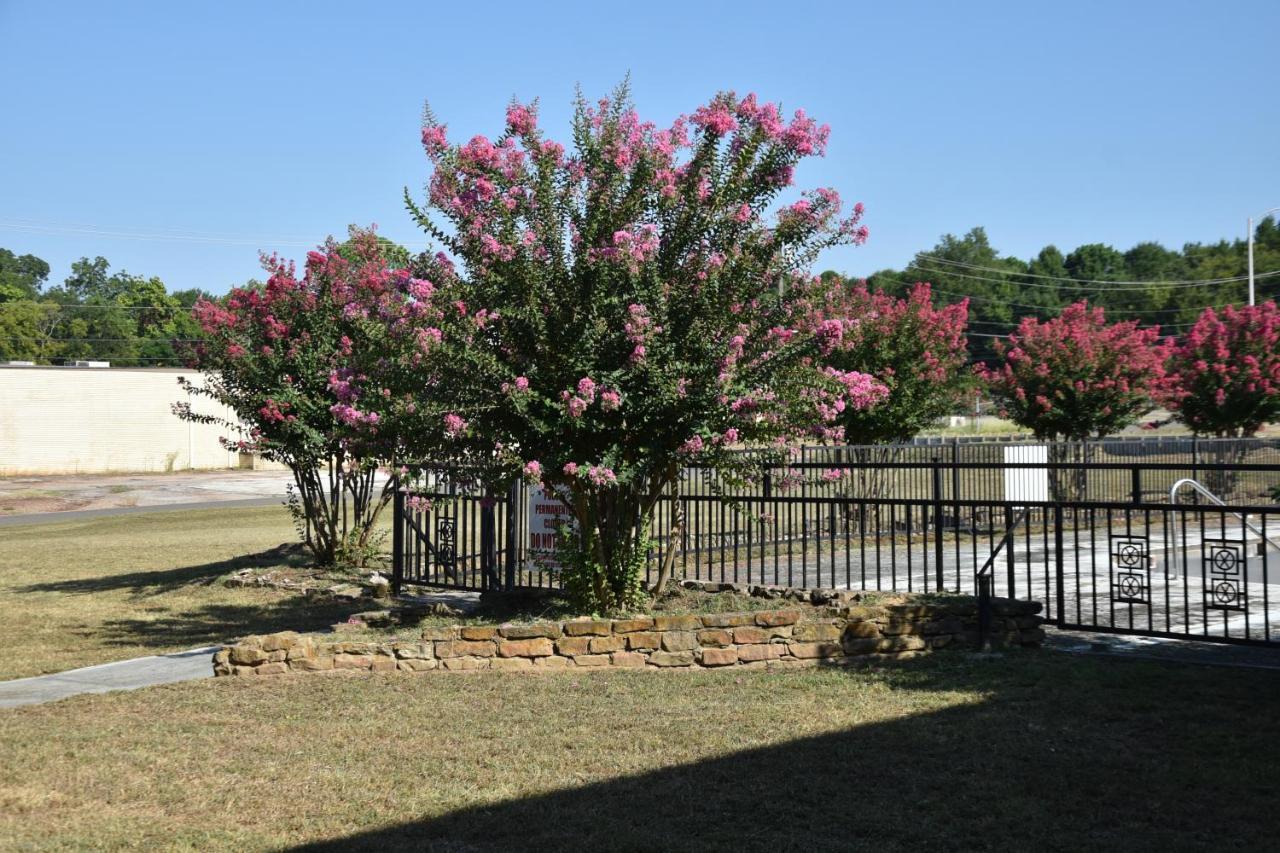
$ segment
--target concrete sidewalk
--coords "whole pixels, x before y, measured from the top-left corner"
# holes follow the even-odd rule
[[[212,656],[220,646],[209,646],[171,654],[146,657],[93,666],[46,675],[0,682],[0,708],[43,703],[85,693],[102,693],[212,677]]]
[[[1280,671],[1280,650],[1261,646],[1220,643],[1216,642],[1060,629],[1046,623],[1045,649],[1064,653],[1105,656],[1120,659],[1154,660],[1186,664],[1239,667]]]

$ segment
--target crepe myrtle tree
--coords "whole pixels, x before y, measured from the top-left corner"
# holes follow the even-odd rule
[[[1188,426],[1196,435],[1239,440],[1256,434],[1266,423],[1280,421],[1280,314],[1274,301],[1254,306],[1227,306],[1220,311],[1206,307],[1194,325],[1172,348],[1166,368],[1170,377],[1162,400],[1176,419]],[[1240,464],[1249,448],[1244,441],[1212,441],[1211,458],[1220,465]],[[1233,491],[1239,480],[1237,471],[1224,467],[1203,472],[1204,485],[1222,496]],[[1280,485],[1274,496],[1280,500]]]
[[[1153,399],[1163,393],[1167,347],[1161,340],[1158,327],[1140,328],[1136,320],[1107,324],[1103,308],[1081,301],[1065,307],[1058,317],[1045,321],[1026,316],[1006,342],[996,341],[993,348],[1002,362],[994,366],[980,365],[978,371],[1001,408],[1001,415],[1031,430],[1038,439],[1074,442],[1077,461],[1088,461],[1084,441],[1118,432],[1151,407]],[[1055,492],[1062,498],[1070,497],[1071,483],[1055,475]],[[1051,461],[1066,462],[1073,446],[1055,446]],[[1080,496],[1085,485],[1083,467],[1073,480],[1076,496]]]
[[[192,312],[206,336],[193,350],[190,364],[202,372],[202,381],[178,380],[191,396],[209,398],[233,411],[235,418],[221,418],[194,411],[189,403],[175,404],[175,412],[185,420],[223,425],[230,433],[222,439],[227,448],[256,453],[287,466],[295,478],[288,502],[303,539],[320,564],[362,566],[376,553],[375,522],[394,489],[393,480],[377,483],[377,470],[395,465],[402,452],[394,422],[385,421],[396,409],[388,404],[379,412],[358,410],[351,383],[359,377],[352,369],[384,346],[382,339],[421,308],[409,295],[415,286],[409,271],[392,265],[386,243],[371,231],[352,230],[351,239],[341,245],[333,240],[308,254],[301,277],[292,262],[272,256],[262,259],[268,277],[264,286],[233,289],[224,300],[199,300]]]
[[[520,475],[562,497],[572,517],[560,555],[566,586],[581,607],[602,612],[643,606],[642,574],[653,507],[689,462],[716,468],[732,479],[756,475],[733,448],[751,444],[781,454],[804,438],[839,438],[841,410],[871,406],[885,390],[869,375],[823,366],[815,358],[839,339],[842,323],[804,332],[793,323],[789,285],[804,280],[815,255],[827,246],[865,241],[861,204],[845,217],[835,190],[806,191],[788,204],[779,201],[801,159],[823,154],[829,130],[798,110],[788,122],[777,105],[725,92],[664,128],[638,118],[624,87],[594,105],[577,98],[570,150],[538,129],[536,104],[511,103],[502,135],[453,143],[428,109],[421,138],[433,168],[422,206],[405,191],[411,215],[448,251],[421,257],[414,275],[432,285],[433,320],[399,336],[406,345],[395,362],[426,352],[424,367],[435,403],[448,402],[438,421],[455,451],[487,465],[487,480],[499,487]],[[672,549],[668,549],[655,592],[670,573]]]
[[[1256,306],[1225,307],[1220,313],[1211,307],[1204,310],[1192,328],[1173,346],[1167,366],[1170,381],[1163,400],[1177,418],[1196,434],[1223,438],[1251,437],[1268,422],[1280,421],[1280,313],[1275,302],[1267,302]]]
[[[860,371],[872,375],[889,390],[884,402],[871,408],[846,407],[837,420],[849,437],[882,447],[857,452],[858,468],[844,471],[836,485],[848,497],[870,498],[880,496],[890,482],[892,470],[884,466],[900,456],[901,444],[953,411],[965,390],[974,383],[969,369],[966,336],[968,300],[945,306],[934,307],[929,283],[916,283],[903,298],[868,288],[866,283],[829,275],[814,280],[796,304],[802,328],[818,332],[826,323],[840,322],[842,335],[822,358],[823,363],[844,371]]]
[[[968,356],[966,338],[968,300],[940,307],[933,306],[930,284],[917,282],[902,299],[879,290],[871,291],[865,281],[850,281],[838,278],[816,279],[797,304],[802,327],[817,332],[828,322],[841,323],[841,337],[823,358],[824,363],[843,371],[854,370],[871,374],[889,390],[885,402],[868,409],[845,408],[839,419],[847,434],[869,443],[905,442],[953,410],[973,379],[966,367]]]

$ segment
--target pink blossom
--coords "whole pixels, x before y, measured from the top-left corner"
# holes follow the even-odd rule
[[[507,124],[512,133],[518,136],[526,136],[533,132],[536,127],[536,112],[532,105],[524,105],[513,103],[507,110]]]
[[[546,140],[540,144],[538,151],[540,157],[550,159],[555,165],[559,165],[563,162],[564,148],[560,143],[550,140]]]
[[[536,460],[532,460],[525,463],[523,467],[523,473],[526,480],[535,483],[540,481],[542,476],[542,468],[540,462]]]
[[[598,486],[611,485],[616,484],[617,480],[615,472],[609,468],[601,466],[591,466],[587,473],[588,479],[594,484]]]
[[[428,125],[423,128],[421,138],[422,143],[425,149],[433,156],[437,155],[447,148],[446,127],[443,125]]]
[[[445,432],[452,437],[457,437],[465,430],[467,423],[464,419],[454,413],[448,413],[444,417]]]
[[[690,118],[691,123],[717,136],[722,136],[738,128],[738,121],[729,105],[718,100],[707,105],[699,107]]]
[[[688,454],[694,454],[700,452],[704,449],[704,442],[701,436],[695,435],[684,442],[680,448],[681,452]]]

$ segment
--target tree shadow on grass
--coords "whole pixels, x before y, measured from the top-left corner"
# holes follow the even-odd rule
[[[297,569],[308,567],[312,561],[305,549],[295,543],[285,543],[268,550],[209,563],[170,569],[131,572],[30,584],[22,587],[15,588],[15,592],[95,593],[116,590],[126,590],[140,594],[155,594],[167,592],[193,584],[211,584],[224,575],[246,568],[268,568],[277,567]]]
[[[156,619],[122,618],[107,620],[89,631],[98,641],[107,645],[157,647],[201,646],[226,642],[237,637],[288,630],[303,632],[323,630],[357,612],[370,609],[371,602],[313,602],[302,596],[291,597],[255,604],[210,604],[173,614],[160,614]]]
[[[168,648],[215,644],[240,636],[288,630],[311,631],[323,629],[373,605],[368,601],[310,600],[304,596],[260,588],[226,591],[230,602],[213,602],[179,609],[192,602],[163,596],[175,592],[180,596],[184,588],[214,587],[227,574],[246,568],[306,569],[312,565],[312,556],[298,543],[285,543],[272,549],[219,561],[164,570],[128,572],[31,584],[14,589],[20,593],[40,592],[73,595],[88,595],[122,592],[139,597],[112,604],[115,613],[142,612],[141,618],[124,615],[77,630],[81,634],[97,643],[114,646]],[[247,597],[260,599],[243,604],[236,601]],[[149,602],[152,595],[156,597],[153,607]]]
[[[1280,679],[1261,675],[1256,696],[1235,686],[1225,700],[1209,676],[1201,701],[1185,701],[1199,678],[1173,677],[1163,700],[1159,683],[1140,688],[1125,679],[1135,666],[1157,674],[1173,670],[1151,664],[1089,663],[1118,670],[1104,682],[1058,683],[1002,664],[1003,677],[948,674],[946,666],[914,662],[895,668],[909,677],[888,679],[892,687],[985,693],[985,699],[621,778],[561,790],[478,806],[296,848],[308,851],[387,850],[664,850],[1086,850],[1265,849],[1275,844],[1274,767],[1280,759],[1280,725],[1264,710],[1233,716],[1233,708],[1256,702],[1260,710],[1280,698]],[[1077,661],[1040,669],[1068,673]],[[450,780],[423,778],[423,785],[448,785]],[[620,726],[661,723],[619,719]],[[531,786],[545,769],[530,768]]]

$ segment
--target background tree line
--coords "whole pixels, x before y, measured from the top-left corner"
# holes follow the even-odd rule
[[[181,345],[202,335],[189,310],[199,298],[211,296],[198,288],[169,292],[160,278],[134,275],[122,270],[113,272],[104,257],[82,258],[74,263],[70,274],[61,285],[48,286],[50,267],[46,261],[30,254],[20,255],[0,247],[0,360],[32,361],[42,364],[62,364],[81,359],[106,360],[121,366],[181,365]]]
[[[1180,251],[1144,241],[1123,252],[1103,242],[1083,245],[1066,254],[1051,244],[1029,260],[999,254],[980,225],[959,236],[944,234],[934,247],[917,253],[905,269],[881,269],[867,278],[868,288],[906,299],[916,281],[932,282],[933,303],[940,307],[969,299],[967,338],[970,361],[992,361],[995,341],[1011,333],[1023,317],[1051,318],[1081,298],[1106,309],[1109,320],[1138,320],[1143,326],[1160,325],[1162,335],[1179,335],[1189,330],[1205,307],[1244,303],[1247,299],[1247,241],[1241,240],[1185,244]],[[0,248],[0,360],[27,360],[53,365],[79,359],[102,359],[118,365],[181,365],[180,344],[202,335],[189,310],[205,292],[197,288],[168,292],[161,279],[111,270],[105,257],[81,258],[61,285],[48,287],[49,265],[42,259]],[[1280,295],[1280,224],[1270,216],[1258,223],[1255,233],[1256,298],[1259,303]],[[409,253],[388,241],[379,240],[398,258]],[[822,275],[827,281],[844,277],[830,270]]]
[[[959,238],[947,233],[930,249],[919,252],[905,269],[883,269],[868,277],[868,286],[904,298],[916,281],[931,281],[935,305],[946,305],[969,299],[969,350],[973,361],[989,361],[994,355],[992,342],[1012,331],[1023,317],[1055,318],[1063,308],[1082,299],[1104,308],[1109,320],[1138,320],[1143,326],[1160,325],[1162,335],[1177,335],[1189,330],[1205,307],[1247,302],[1247,240],[1240,240],[1185,244],[1179,252],[1155,242],[1142,242],[1124,251],[1103,243],[1086,244],[1066,253],[1051,243],[1029,260],[1002,255],[991,245],[983,227],[975,227]],[[1259,303],[1280,296],[1280,275],[1266,275],[1280,270],[1280,225],[1270,216],[1255,226],[1256,299]]]
[[[187,345],[205,337],[191,310],[200,299],[224,300],[197,287],[169,292],[161,278],[133,275],[123,270],[112,272],[105,257],[83,258],[72,264],[71,273],[61,285],[48,287],[50,264],[32,254],[20,255],[0,247],[0,361],[31,361],[41,364],[65,364],[80,360],[106,360],[114,366],[185,366]],[[409,250],[378,236],[383,253],[400,269],[410,264]],[[262,289],[263,283],[251,278],[242,288]],[[354,250],[346,243],[338,248],[345,255]]]

